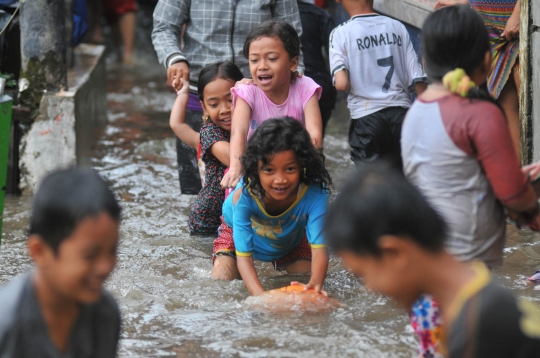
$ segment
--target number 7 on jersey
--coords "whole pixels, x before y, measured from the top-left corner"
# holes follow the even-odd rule
[[[390,87],[391,80],[394,72],[394,69],[393,56],[389,56],[389,57],[378,59],[377,62],[378,66],[383,67],[390,67],[387,74],[385,78],[385,82],[382,88],[382,92],[387,93]]]

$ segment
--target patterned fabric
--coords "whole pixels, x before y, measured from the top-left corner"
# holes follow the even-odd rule
[[[513,11],[516,4],[517,0],[469,0],[470,5],[481,15],[488,30],[490,35],[490,39],[493,65],[488,78],[487,83],[490,94],[496,99],[498,98],[515,65],[518,65],[517,61],[519,54],[519,39],[508,41],[504,38],[500,37],[505,28],[507,22]]]
[[[264,21],[272,19],[279,21],[286,21],[294,27],[300,36],[302,29],[296,0],[200,0],[196,1],[184,0],[159,0],[153,15],[154,25],[152,35],[152,40],[160,62],[167,68],[173,63],[184,60],[189,62],[191,89],[196,93],[196,82],[202,68],[207,64],[220,61],[229,61],[235,63],[240,69],[244,76],[249,76],[249,68],[247,59],[243,56],[243,45],[249,31],[255,26]],[[182,51],[178,46],[183,24],[186,26]],[[299,69],[303,73],[303,61]]]
[[[196,200],[192,206],[189,221],[189,227],[191,234],[208,234],[215,233],[220,224],[220,219],[224,197],[224,190],[221,189],[220,182],[223,178],[224,172],[227,167],[211,154],[210,149],[215,143],[221,141],[230,142],[230,134],[212,122],[202,126],[200,134],[201,158],[205,165],[205,181],[204,186],[198,195]]]
[[[410,321],[416,335],[420,343],[419,350],[419,357],[424,358],[441,358],[444,356],[441,352],[441,321],[439,308],[437,303],[430,295],[423,295],[414,304],[410,313]]]
[[[300,243],[281,258],[277,260],[273,261],[274,267],[277,270],[284,270],[289,265],[299,260],[311,260],[312,256],[311,247],[305,233]],[[232,228],[228,226],[221,216],[221,224],[218,229],[218,238],[213,242],[214,249],[213,260],[215,260],[217,255],[225,255],[235,257],[235,249],[233,237],[233,232]]]

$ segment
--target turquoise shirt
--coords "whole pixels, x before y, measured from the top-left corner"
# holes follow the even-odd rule
[[[322,231],[324,220],[328,205],[328,193],[317,186],[306,186],[300,192],[295,202],[282,214],[275,216],[269,215],[257,197],[248,190],[240,186],[228,196],[223,205],[223,216],[226,224],[232,228],[236,255],[241,256],[250,256],[261,261],[274,261],[281,258],[294,248],[299,245],[305,232],[312,248],[321,248],[326,246]],[[243,191],[236,205],[233,204],[234,193],[239,190]]]

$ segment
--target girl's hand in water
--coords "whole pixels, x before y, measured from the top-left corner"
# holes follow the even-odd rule
[[[291,286],[303,286],[305,291],[312,289],[317,293],[319,293],[327,297],[328,297],[328,295],[326,291],[322,290],[322,285],[315,284],[310,282],[308,284],[304,284],[300,282],[296,281],[292,281],[291,284]]]

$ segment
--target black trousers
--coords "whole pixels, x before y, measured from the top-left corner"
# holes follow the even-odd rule
[[[197,155],[197,151],[188,145],[176,138],[177,161],[181,193],[196,195],[202,188],[196,156]],[[196,131],[199,132],[202,126],[203,121],[202,119],[203,111],[197,111],[187,110],[185,122]]]
[[[400,107],[389,107],[363,117],[351,120],[349,131],[349,141],[351,148],[351,158],[357,167],[376,160],[381,159],[387,160],[395,167],[402,171],[402,166],[400,142],[402,124],[408,109]]]

